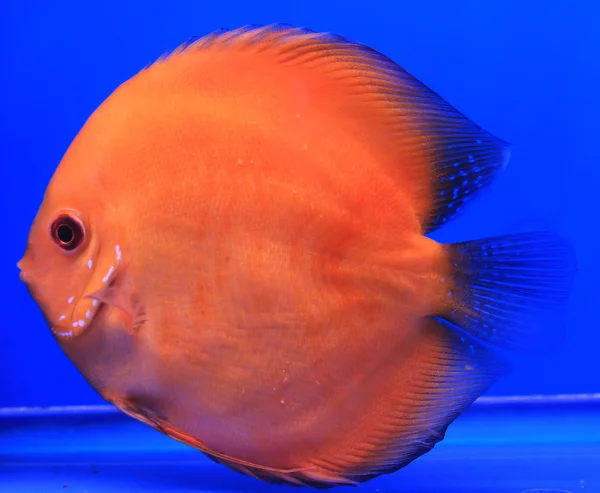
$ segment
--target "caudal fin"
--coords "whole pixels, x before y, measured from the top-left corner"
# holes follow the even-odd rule
[[[547,327],[564,325],[564,316],[575,273],[575,257],[572,249],[566,241],[554,234],[538,232],[534,233],[508,235],[460,243],[445,245],[451,264],[451,272],[446,280],[448,287],[448,310],[440,318],[457,326],[483,343],[506,349],[528,348],[540,342],[539,336]],[[552,337],[553,331],[545,331]]]

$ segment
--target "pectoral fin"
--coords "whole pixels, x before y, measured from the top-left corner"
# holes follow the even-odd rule
[[[105,304],[117,309],[119,311],[114,316],[119,317],[129,333],[134,333],[146,320],[146,314],[142,303],[135,289],[133,279],[129,273],[126,271],[120,274],[112,283],[103,286],[98,290],[88,295],[88,298]]]

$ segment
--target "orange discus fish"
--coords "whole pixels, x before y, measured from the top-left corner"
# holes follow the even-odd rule
[[[126,81],[91,116],[69,148],[51,180],[30,234],[20,273],[62,348],[92,386],[107,400],[126,413],[234,469],[266,481],[318,487],[358,483],[405,466],[440,442],[448,425],[508,368],[502,351],[520,348],[531,334],[531,323],[566,306],[573,270],[569,246],[551,234],[537,233],[442,245],[425,236],[453,218],[508,162],[507,144],[481,129],[384,55],[343,38],[282,25],[217,32],[183,46]]]

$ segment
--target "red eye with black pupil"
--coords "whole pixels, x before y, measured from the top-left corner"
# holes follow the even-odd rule
[[[61,215],[53,221],[51,228],[51,237],[57,246],[66,251],[73,251],[83,242],[84,236],[84,231],[83,226],[79,220],[71,216],[65,215]]]

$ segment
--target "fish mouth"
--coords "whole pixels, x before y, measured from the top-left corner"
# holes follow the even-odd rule
[[[16,266],[19,270],[19,279],[24,283],[27,285],[29,284],[29,278],[27,274],[23,269],[23,265],[24,261],[22,258],[21,260],[17,262]]]
[[[17,265],[20,269],[19,273],[18,275],[20,280],[24,283],[27,290],[31,297],[37,300],[36,293],[31,277],[27,274],[27,272],[21,269],[20,266],[21,262],[20,261]]]

